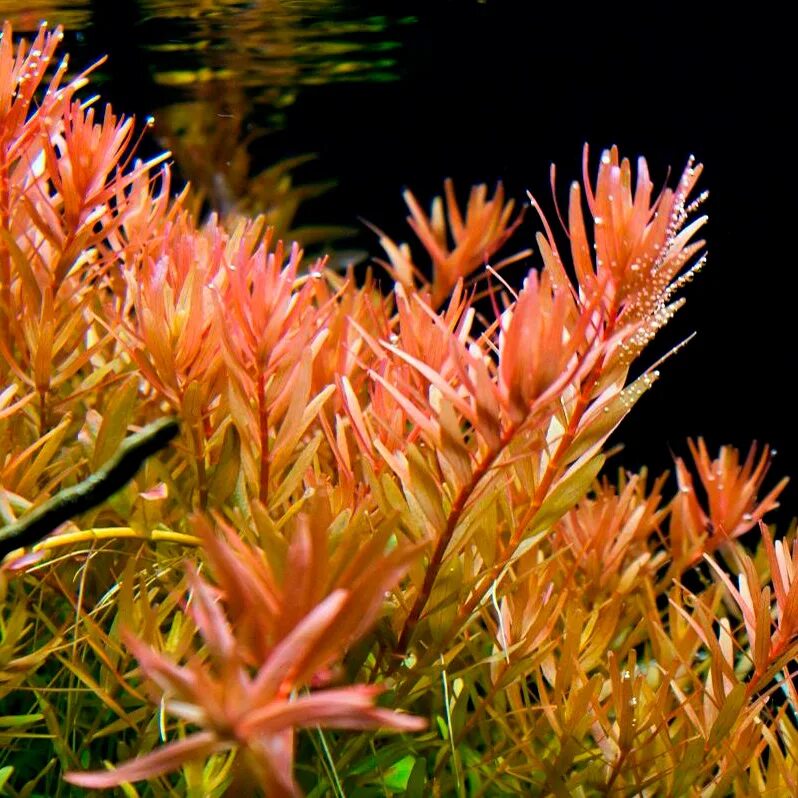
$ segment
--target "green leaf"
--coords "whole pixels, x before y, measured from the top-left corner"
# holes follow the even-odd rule
[[[430,632],[434,641],[439,642],[445,639],[457,615],[459,595],[463,584],[463,566],[459,557],[452,557],[443,567],[439,573],[430,595],[428,605],[432,610],[427,618]]]
[[[114,389],[104,406],[103,419],[97,434],[92,458],[91,469],[95,471],[108,461],[116,452],[126,436],[127,428],[131,421],[138,394],[138,376],[132,375]]]
[[[279,508],[299,486],[307,468],[311,463],[321,442],[323,433],[317,432],[313,439],[307,443],[287,474],[279,483],[279,487],[269,501],[270,508]]]
[[[468,708],[468,702],[469,696],[467,687],[464,685],[461,690],[454,703],[451,714],[451,719],[452,727],[455,739],[459,738],[460,734],[464,728],[467,716]]]
[[[708,748],[712,748],[727,736],[740,716],[746,700],[746,689],[744,683],[738,683],[732,689],[727,696],[716,719],[711,728],[708,741]]]
[[[34,445],[29,448],[28,453],[39,449],[32,463],[25,467],[23,475],[15,487],[15,492],[23,496],[36,493],[36,484],[43,471],[49,466],[62,447],[63,442],[72,422],[72,415],[67,413],[58,425],[39,438]]]
[[[406,785],[404,798],[423,798],[427,793],[426,787],[427,783],[426,770],[426,761],[422,758],[417,756],[409,776]]]
[[[447,519],[441,502],[442,488],[433,475],[418,447],[410,445],[407,450],[408,469],[410,478],[410,490],[423,511],[424,515],[435,530],[436,534],[441,534],[446,527]]]
[[[5,786],[8,780],[13,773],[13,766],[7,766],[0,769],[0,790],[4,789]]]
[[[699,769],[704,761],[706,754],[702,737],[696,737],[688,742],[685,748],[679,751],[679,767],[675,770],[673,787],[671,793],[673,795],[684,795],[690,789],[697,780]]]
[[[586,494],[604,464],[605,456],[600,454],[580,465],[576,464],[570,469],[551,491],[532,520],[530,527],[525,533],[525,537],[529,537],[552,527],[566,512],[574,507]]]
[[[241,439],[235,424],[229,424],[225,431],[218,462],[211,475],[208,482],[208,496],[215,505],[221,505],[232,493],[235,488],[239,475],[241,463]]]
[[[7,728],[24,726],[43,719],[45,717],[40,713],[32,713],[32,714],[0,716],[0,728]]]
[[[409,779],[415,764],[415,758],[411,755],[407,755],[394,764],[384,773],[383,782],[383,786],[392,790],[406,790]]]
[[[656,379],[653,373],[645,373],[589,412],[566,454],[567,460],[573,461],[593,449],[599,448],[630,411],[641,396],[649,389]]]

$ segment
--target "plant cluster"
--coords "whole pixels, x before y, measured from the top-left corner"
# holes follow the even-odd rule
[[[692,463],[676,460],[677,488],[644,473],[600,477],[608,438],[659,374],[636,366],[644,347],[680,306],[675,293],[702,263],[693,193],[701,168],[690,161],[675,187],[656,193],[642,158],[635,169],[613,149],[603,153],[593,180],[586,149],[583,182],[572,184],[561,243],[544,218],[536,244],[542,259],[517,292],[486,262],[497,257],[522,219],[500,190],[474,187],[463,212],[450,183],[428,213],[407,193],[417,252],[380,234],[393,287],[385,294],[371,274],[359,285],[276,239],[261,218],[199,224],[172,190],[167,154],[145,163],[135,159],[135,123],[80,97],[88,74],[66,80],[67,61],[53,62],[61,33],[42,28],[31,43],[14,43],[7,25],[0,42],[0,520],[7,527],[109,463],[130,434],[167,415],[179,419],[180,436],[112,497],[5,560],[0,576],[0,787],[10,796],[68,796],[116,786],[124,796],[351,796],[402,795],[708,796],[798,794],[798,698],[791,668],[798,649],[798,545],[793,530],[778,540],[763,523],[785,483],[762,493],[770,452],[723,447],[714,458],[701,440],[690,444]],[[739,543],[748,531],[758,538],[753,549]]]

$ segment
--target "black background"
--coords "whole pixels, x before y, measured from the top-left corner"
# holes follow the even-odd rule
[[[554,218],[548,182],[549,162],[556,161],[562,188],[580,174],[582,144],[589,141],[596,160],[602,148],[616,143],[629,157],[646,156],[656,185],[664,182],[669,165],[678,175],[691,152],[706,166],[699,188],[708,189],[707,267],[684,293],[688,304],[644,355],[649,363],[695,330],[698,336],[662,368],[662,379],[638,405],[615,437],[626,445],[616,464],[635,469],[647,463],[656,471],[670,466],[671,453],[686,454],[686,437],[704,435],[713,451],[724,442],[746,449],[755,438],[779,449],[768,484],[783,474],[798,474],[798,427],[794,387],[796,327],[795,186],[795,47],[791,24],[765,6],[701,17],[700,7],[637,3],[633,10],[602,4],[585,10],[576,4],[429,0],[424,3],[352,2],[366,12],[414,14],[418,22],[402,28],[398,82],[305,87],[288,111],[285,129],[263,140],[255,157],[265,163],[309,150],[320,154],[307,177],[338,179],[339,189],[305,208],[306,220],[352,224],[364,216],[397,239],[409,238],[400,190],[409,186],[425,206],[446,177],[453,176],[463,198],[471,183],[503,179],[509,195],[521,202],[529,188]],[[103,93],[123,110],[146,114],[157,108],[158,96],[138,31],[142,23],[136,4],[95,0],[92,24],[75,44],[87,58],[110,52]],[[532,247],[538,223],[530,214],[515,243]],[[798,496],[793,485],[784,498],[783,521],[798,513]],[[374,238],[366,231],[353,245],[376,251]]]

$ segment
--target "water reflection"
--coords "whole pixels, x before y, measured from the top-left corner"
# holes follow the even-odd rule
[[[293,229],[293,220],[300,203],[326,189],[329,185],[296,185],[290,173],[304,158],[280,163],[264,171],[252,174],[250,145],[265,134],[285,124],[285,109],[295,102],[302,87],[349,81],[385,81],[397,78],[395,53],[399,45],[390,35],[395,27],[411,20],[359,15],[347,4],[325,0],[262,0],[246,3],[217,0],[170,2],[142,0],[140,4],[144,47],[151,55],[154,80],[173,101],[156,113],[157,131],[209,206],[221,212],[265,213],[284,237],[298,237],[305,244],[328,242],[345,234],[344,228]]]
[[[135,22],[132,31],[123,25],[109,35],[134,38],[137,52],[144,55],[146,64],[131,64],[125,69],[142,71],[158,101],[152,105],[159,142],[173,151],[180,172],[194,184],[197,205],[225,214],[265,212],[283,236],[300,234],[304,243],[328,241],[346,232],[341,228],[294,231],[293,220],[300,203],[328,188],[330,184],[297,185],[291,173],[306,157],[284,161],[263,171],[252,167],[253,144],[268,133],[285,126],[287,110],[306,87],[356,81],[367,82],[397,80],[401,28],[413,22],[413,17],[374,15],[373,4],[330,0],[140,0],[123,5]],[[33,0],[21,10],[19,0],[0,0],[0,17],[10,19],[16,32],[33,31],[44,18],[52,25],[62,24],[74,35],[96,27],[99,48],[114,49],[114,43],[106,40],[105,10],[87,0],[57,3]],[[102,55],[102,49],[86,55],[91,59]]]
[[[59,24],[74,30],[84,29],[90,22],[91,14],[90,10],[91,0],[73,0],[69,2],[51,2],[47,0],[28,0],[24,4],[17,0],[0,0],[0,20],[10,20],[16,33],[29,33],[37,30],[41,21],[46,19],[53,28]]]
[[[358,15],[356,4],[322,0],[262,0],[244,3],[227,0],[186,0],[166,3],[161,0],[140,0],[143,28],[155,34],[146,47],[159,55],[160,66],[156,79],[161,85],[182,86],[211,80],[234,81],[240,86],[267,92],[260,97],[271,105],[275,88],[294,90],[299,86],[348,81],[383,81],[397,79],[395,54],[400,44],[391,37],[397,27],[411,22],[412,18]]]
[[[212,93],[207,99],[190,102],[175,103],[161,109],[157,117],[156,131],[163,144],[171,149],[183,175],[192,182],[191,209],[197,217],[212,209],[226,218],[263,214],[279,239],[300,241],[304,246],[331,245],[355,232],[352,228],[339,225],[294,226],[296,215],[302,203],[327,191],[335,185],[335,181],[298,184],[293,173],[295,169],[315,156],[305,155],[284,159],[263,170],[253,170],[250,144],[267,133],[265,129],[249,128],[244,124],[248,113],[245,95],[239,90],[226,93]]]

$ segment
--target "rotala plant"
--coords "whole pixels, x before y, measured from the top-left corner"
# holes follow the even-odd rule
[[[702,168],[690,161],[675,187],[655,193],[644,159],[634,167],[611,148],[571,186],[564,236],[555,235],[538,206],[537,261],[516,289],[496,269],[530,253],[505,247],[523,220],[501,191],[475,187],[463,212],[450,182],[429,213],[407,193],[416,249],[380,233],[388,278],[340,276],[274,236],[261,218],[197,222],[171,188],[167,155],[145,163],[135,159],[136,124],[82,96],[87,74],[66,80],[66,63],[53,67],[60,30],[15,44],[6,25],[0,45],[0,529],[5,543],[22,529],[48,535],[30,548],[9,553],[0,572],[0,789],[10,796],[70,796],[111,788],[126,796],[500,796],[793,796],[798,794],[798,699],[792,670],[798,647],[795,529],[780,536],[763,523],[785,483],[764,489],[770,451],[722,449],[715,458],[700,439],[675,463],[676,484],[641,473],[602,474],[607,439],[660,374],[640,364],[646,345],[679,307],[678,289],[702,264],[694,190]],[[100,505],[85,490],[129,460],[152,430],[173,441]],[[80,515],[67,521],[63,498],[77,496]]]

